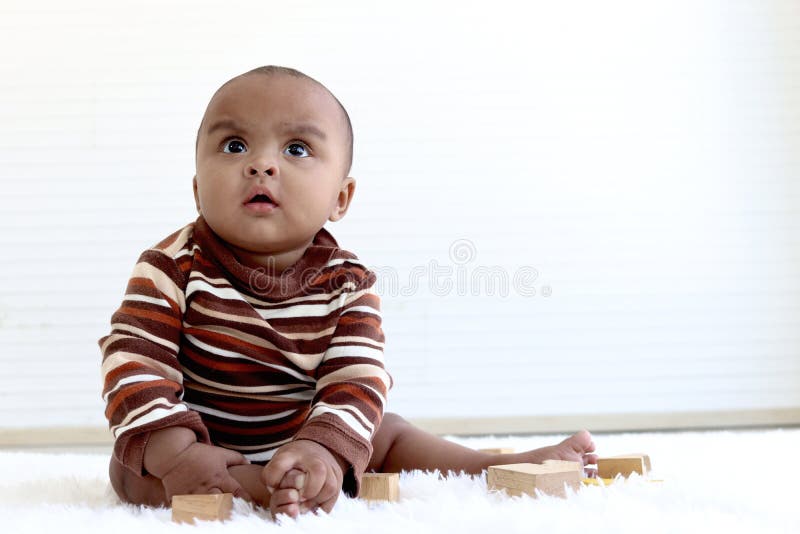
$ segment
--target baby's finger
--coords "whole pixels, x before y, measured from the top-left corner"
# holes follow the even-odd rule
[[[271,513],[273,517],[277,517],[280,514],[285,514],[293,518],[297,518],[300,514],[300,508],[298,504],[294,503],[283,506],[274,508],[273,510],[271,506]]]
[[[305,486],[301,492],[301,500],[316,500],[325,483],[328,476],[328,466],[321,460],[311,461],[307,467],[305,482]]]
[[[330,512],[337,499],[341,489],[341,483],[337,477],[332,465],[327,465],[327,473],[317,494],[306,499],[302,499],[300,503],[300,512],[303,513],[307,511],[316,511],[319,507],[326,512]],[[318,481],[322,477],[316,477]]]
[[[309,512],[315,514],[320,508],[316,505],[311,503],[311,501],[307,501],[305,502],[301,502],[299,506],[299,510],[300,514],[305,514]]]
[[[341,484],[338,480],[332,466],[329,466],[329,470],[328,476],[317,498],[317,506],[327,513],[330,513],[338,499],[341,489]]]
[[[292,517],[296,517],[299,513],[299,492],[293,488],[289,488],[287,489],[278,489],[273,492],[270,499],[270,510],[273,516],[282,513],[288,514]]]
[[[285,474],[280,483],[279,488],[283,489],[290,488],[294,488],[300,491],[304,489],[307,477],[305,472],[296,468],[292,468]]]
[[[337,493],[325,501],[318,504],[318,508],[322,510],[327,513],[330,513],[334,507],[334,506],[338,499],[339,493]]]
[[[598,459],[598,455],[596,454],[587,454],[583,457],[583,461],[584,465],[591,465],[596,464]]]
[[[246,465],[250,464],[250,461],[240,453],[236,451],[227,449],[222,449],[223,453],[223,456],[227,466],[230,467],[236,465]]]
[[[262,481],[270,492],[279,487],[282,480],[289,470],[295,467],[298,459],[295,454],[290,452],[286,453],[277,453],[262,470],[261,477]]]
[[[249,502],[253,502],[251,495],[232,477],[225,478],[220,485],[221,493],[231,493],[234,497],[241,498]]]

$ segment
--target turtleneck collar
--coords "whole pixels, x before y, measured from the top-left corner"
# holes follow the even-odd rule
[[[225,278],[240,291],[256,298],[268,300],[281,300],[302,295],[305,284],[323,267],[332,259],[338,250],[338,244],[331,234],[324,228],[320,229],[307,249],[298,261],[278,274],[269,272],[265,267],[251,267],[240,262],[226,243],[210,227],[203,217],[199,216],[195,223],[194,232],[194,239],[201,249],[224,273]]]

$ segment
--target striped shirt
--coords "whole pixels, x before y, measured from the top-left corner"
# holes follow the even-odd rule
[[[143,455],[150,432],[177,425],[191,428],[201,441],[238,451],[254,463],[267,462],[279,446],[296,439],[311,439],[343,457],[352,467],[345,480],[345,491],[355,493],[372,452],[371,439],[380,423],[391,379],[383,367],[384,338],[378,297],[374,291],[375,276],[353,254],[339,248],[333,237],[323,228],[298,262],[278,275],[242,264],[201,217],[141,254],[129,282],[122,305],[111,318],[111,333],[101,338],[103,393],[109,425],[115,439],[114,456],[134,472],[143,473]]]

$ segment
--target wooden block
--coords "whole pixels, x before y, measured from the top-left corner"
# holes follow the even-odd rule
[[[482,448],[477,451],[490,454],[512,454],[516,451],[512,448]]]
[[[222,494],[202,495],[175,495],[172,499],[172,521],[179,523],[194,523],[196,519],[208,521],[229,519],[231,515],[233,503],[233,495],[229,493]]]
[[[362,499],[373,501],[389,501],[393,502],[399,500],[399,473],[364,473],[361,480],[361,486],[359,496]]]
[[[560,466],[577,470],[581,472],[583,471],[583,466],[581,462],[574,461],[556,460],[553,459],[549,460],[545,460],[542,465],[553,466]]]
[[[597,464],[598,476],[602,478],[615,478],[618,474],[626,478],[635,472],[646,477],[651,469],[651,465],[649,456],[644,454],[629,454],[618,456],[598,459]]]
[[[578,490],[583,476],[583,470],[580,462],[563,462],[557,461],[549,464],[533,464],[527,463],[492,466],[488,468],[487,485],[490,490],[506,490],[509,495],[518,496],[522,494],[526,494],[536,497],[538,491],[545,494],[562,497],[566,497],[566,486],[570,487],[574,490]]]

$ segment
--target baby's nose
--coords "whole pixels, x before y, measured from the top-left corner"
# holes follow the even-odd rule
[[[259,163],[258,162],[249,164],[246,173],[252,176],[260,176],[258,175],[272,176],[277,175],[277,166],[273,164]]]

